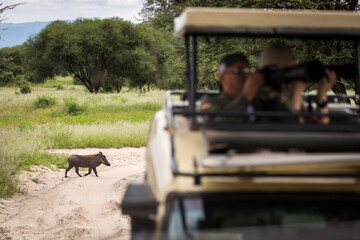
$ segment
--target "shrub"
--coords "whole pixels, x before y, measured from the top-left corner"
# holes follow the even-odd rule
[[[26,81],[31,82],[36,82],[35,79],[36,79],[33,74],[26,74],[24,77]]]
[[[84,113],[86,113],[88,109],[87,108],[85,105],[81,105],[77,103],[75,99],[71,98],[68,98],[64,99],[65,106],[64,108],[64,112],[65,114],[75,116]]]
[[[16,83],[18,84],[16,84],[20,89],[20,93],[24,94],[31,93],[31,91],[30,84],[26,81],[23,80]]]
[[[63,90],[65,88],[60,84],[56,86],[56,90]]]
[[[29,85],[24,85],[20,87],[20,93],[25,94],[31,93],[31,89]]]
[[[12,72],[3,72],[0,76],[0,86],[5,86],[11,83],[15,82],[15,78]]]
[[[79,78],[74,77],[73,82],[74,85],[83,85],[83,84]]]
[[[38,97],[34,100],[33,105],[36,108],[47,108],[52,106],[55,105],[56,101],[55,98],[48,96],[40,96]]]
[[[105,82],[105,84],[102,88],[102,92],[107,93],[112,93],[113,92],[113,88],[110,84],[106,84]]]

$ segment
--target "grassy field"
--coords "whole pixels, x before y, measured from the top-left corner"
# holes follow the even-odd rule
[[[77,148],[96,147],[103,148],[138,147],[146,145],[147,135],[151,118],[155,112],[161,108],[164,102],[164,91],[153,91],[142,94],[134,91],[125,90],[119,94],[90,94],[81,86],[73,86],[71,78],[59,78],[37,86],[33,86],[31,94],[18,94],[15,88],[0,88],[0,197],[8,197],[19,191],[14,177],[20,170],[28,168],[32,165],[43,165],[48,166],[65,161],[64,157],[44,153],[45,149],[62,148]]]

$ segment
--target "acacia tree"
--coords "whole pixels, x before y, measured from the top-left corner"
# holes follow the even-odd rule
[[[136,26],[140,33],[142,41],[141,46],[136,49],[135,55],[139,60],[138,67],[143,69],[140,75],[144,77],[135,77],[131,78],[136,82],[131,84],[139,87],[147,85],[147,89],[149,90],[150,85],[155,85],[158,87],[162,88],[163,83],[168,79],[169,75],[168,69],[165,63],[166,59],[169,58],[169,48],[171,48],[170,38],[166,32],[155,29],[148,24],[143,23]],[[139,73],[134,74],[139,76]]]
[[[14,68],[13,57],[5,56],[2,54],[0,57],[0,74],[2,74],[6,71],[10,71]],[[24,3],[20,3],[8,5],[4,5],[4,3],[0,3],[0,22],[2,22],[7,19],[3,16],[4,11],[11,10]],[[1,30],[7,30],[5,29],[0,29]],[[0,38],[1,40],[1,35]]]
[[[150,84],[154,82],[156,78],[156,69],[152,61],[152,57],[149,52],[142,48],[137,48],[134,54],[134,60],[137,66],[136,71],[132,71],[129,76],[131,81],[130,82],[130,87],[138,87],[140,92],[140,93],[144,91],[144,86],[147,85],[149,90],[149,88]]]
[[[78,19],[73,22],[57,21],[50,24],[37,35],[31,38],[27,41],[28,51],[29,67],[37,81],[44,81],[46,78],[53,77],[64,70],[72,74],[83,83],[90,93],[97,93],[102,86],[110,79],[121,75],[126,69],[121,65],[127,57],[139,44],[139,35],[132,23],[118,18],[102,19]],[[120,69],[115,71],[115,67]]]
[[[138,58],[136,55],[134,50],[130,50],[126,52],[125,51],[122,58],[117,58],[113,66],[110,70],[108,74],[108,78],[107,87],[108,85],[111,89],[115,89],[119,94],[122,89],[126,80],[129,79],[133,78],[134,74],[132,73],[139,71],[138,66]]]
[[[0,3],[0,22],[4,21],[6,19],[3,15],[3,11],[4,12],[8,10],[11,10],[22,4],[25,4],[23,3],[19,3],[8,5],[4,5],[4,3]]]
[[[17,46],[11,47],[7,47],[0,49],[0,58],[4,61],[6,61],[6,63],[0,66],[0,71],[7,71],[12,72],[15,76],[20,75],[24,73],[24,67],[23,69],[24,63],[23,63],[25,47],[23,45],[19,45]]]
[[[146,89],[149,91],[151,84],[161,88],[163,84],[169,76],[166,66],[165,61],[169,46],[171,47],[171,44],[167,40],[166,34],[162,31],[157,30],[152,28],[150,25],[144,23],[136,25],[136,29],[140,35],[140,44],[136,47],[135,51],[131,50],[121,58],[117,59],[113,67],[109,73],[109,80],[108,84],[120,92],[126,79],[130,87],[139,89],[141,94]]]

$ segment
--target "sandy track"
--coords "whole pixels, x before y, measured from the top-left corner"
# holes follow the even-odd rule
[[[21,173],[19,177],[20,185],[28,190],[28,194],[19,194],[10,199],[0,200],[0,240],[31,239],[61,239],[65,240],[72,239],[129,239],[129,219],[121,214],[119,206],[128,183],[143,180],[145,168],[145,148],[124,148],[122,149],[88,149],[54,150],[52,152],[68,154],[92,154],[102,150],[111,164],[110,168],[102,164],[97,168],[99,177],[92,174],[83,178],[78,177],[73,168],[68,174],[69,179],[64,178],[64,170],[56,171],[42,167],[34,167],[33,171]],[[88,171],[79,171],[82,175]]]

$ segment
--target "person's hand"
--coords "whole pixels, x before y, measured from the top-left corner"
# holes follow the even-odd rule
[[[249,74],[247,78],[243,87],[242,94],[249,102],[252,101],[258,92],[261,86],[263,86],[265,83],[265,76],[258,70],[253,73]]]

